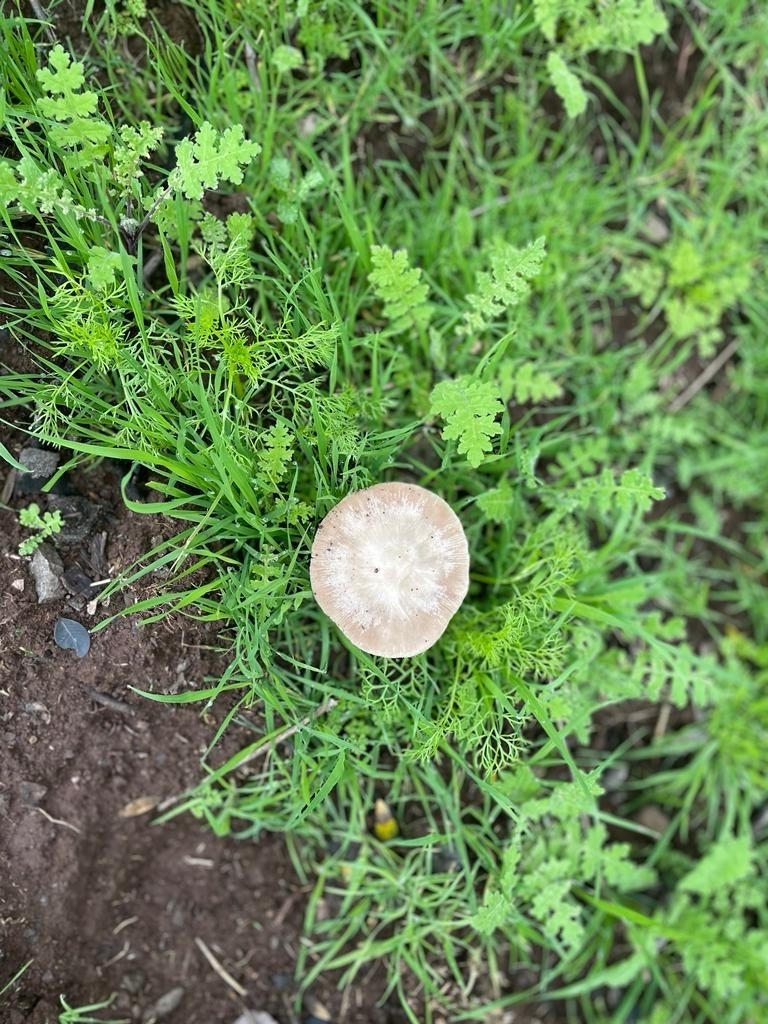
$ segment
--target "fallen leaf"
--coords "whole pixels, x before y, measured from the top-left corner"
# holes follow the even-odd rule
[[[88,631],[77,621],[67,618],[59,618],[54,627],[54,641],[60,648],[73,650],[78,658],[84,657],[90,649],[90,637]]]

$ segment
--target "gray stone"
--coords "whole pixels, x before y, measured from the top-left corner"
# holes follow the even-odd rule
[[[21,801],[25,806],[32,807],[38,807],[48,791],[45,785],[31,781],[22,780],[17,785],[17,793]]]
[[[64,570],[63,563],[55,550],[50,544],[42,543],[35,551],[30,564],[30,572],[34,580],[38,603],[52,602],[61,598],[65,592],[61,580]]]
[[[277,1024],[277,1021],[268,1013],[263,1011],[245,1010],[232,1024]]]
[[[153,1024],[169,1016],[179,1005],[183,998],[185,990],[181,987],[175,987],[163,995],[153,1004],[146,1008],[142,1016],[142,1024]]]
[[[29,446],[22,449],[19,456],[19,462],[26,468],[26,472],[19,472],[15,484],[15,493],[20,494],[29,494],[39,492],[42,486],[47,483],[56,470],[60,460],[60,453],[44,450],[33,446]]]
[[[83,495],[65,495],[49,494],[48,499],[48,509],[52,512],[59,511],[64,522],[57,536],[59,541],[64,544],[78,544],[85,540],[91,533],[98,519],[100,508]]]

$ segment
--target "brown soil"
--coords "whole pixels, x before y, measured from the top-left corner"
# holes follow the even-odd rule
[[[215,650],[215,636],[185,619],[142,628],[126,616],[93,635],[90,651],[83,659],[53,643],[54,622],[64,615],[91,628],[106,615],[103,608],[88,614],[87,595],[67,595],[39,605],[28,559],[16,553],[22,536],[14,509],[0,509],[0,737],[0,988],[29,960],[29,968],[0,999],[2,1024],[55,1024],[62,994],[73,1007],[115,996],[106,1018],[172,1024],[231,1024],[245,1008],[268,1011],[282,1024],[305,1020],[308,1010],[292,1006],[291,982],[308,891],[298,881],[281,836],[263,835],[256,840],[219,839],[189,815],[156,825],[157,807],[201,779],[200,759],[217,723],[193,706],[163,705],[137,695],[130,687],[166,693],[198,688],[220,673],[225,658]],[[108,466],[67,480],[72,491],[66,529],[57,545],[65,570],[78,568],[92,579],[112,576],[150,546],[167,527],[159,518],[127,512],[120,502],[118,469]],[[402,1018],[375,1006],[381,987],[338,993],[329,979],[315,993],[337,1021],[388,1023]],[[48,498],[38,494],[16,494],[9,502],[18,509],[34,499],[45,509]],[[177,989],[182,996],[177,1008],[166,1013],[157,1001]],[[19,437],[6,430],[0,439],[18,456]],[[229,982],[206,958],[203,947],[234,980]],[[0,491],[11,471],[0,469]]]

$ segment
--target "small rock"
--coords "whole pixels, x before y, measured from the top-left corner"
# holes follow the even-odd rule
[[[110,1008],[115,1012],[122,1013],[130,1012],[133,1004],[132,996],[126,991],[120,991],[115,996],[114,1002],[112,1003]]]
[[[144,986],[146,981],[144,973],[137,969],[126,971],[122,979],[122,987],[127,992],[134,995],[140,993]]]
[[[279,1024],[268,1012],[261,1011],[245,1010],[232,1024]]]
[[[62,583],[71,595],[84,595],[89,598],[94,596],[92,592],[92,580],[77,566],[73,566],[65,570],[62,579]]]
[[[62,561],[53,547],[45,543],[41,543],[34,553],[30,565],[30,572],[34,580],[38,603],[45,603],[57,600],[63,596],[65,592],[60,579],[64,570]]]
[[[62,544],[78,544],[87,539],[92,532],[100,514],[100,508],[83,495],[60,495],[50,494],[48,501],[48,507],[51,512],[60,511],[64,523],[58,534],[58,538]]]
[[[47,793],[47,787],[39,783],[28,781],[20,781],[17,786],[17,793],[19,798],[24,805],[28,807],[38,807]]]
[[[42,722],[46,725],[50,724],[51,719],[51,715],[47,706],[37,701],[31,701],[23,703],[22,708],[25,714],[38,716]]]
[[[649,210],[642,227],[642,232],[650,242],[661,245],[666,242],[670,236],[670,230],[668,225],[663,219],[653,212]]]
[[[142,1024],[153,1024],[167,1017],[177,1008],[184,996],[185,990],[179,986],[170,990],[162,996],[153,1004],[145,1009],[142,1018]]]
[[[44,450],[33,446],[23,448],[19,456],[19,462],[26,467],[26,472],[19,472],[16,479],[14,490],[16,494],[31,494],[38,493],[56,471],[60,460],[59,453]]]
[[[663,834],[670,824],[670,820],[666,813],[658,806],[654,804],[642,806],[633,817],[636,822],[645,828],[659,835]]]
[[[313,1024],[313,1022],[323,1022],[326,1024],[331,1020],[331,1013],[320,1000],[310,993],[306,993],[304,1000],[305,1007],[309,1014],[309,1024]]]

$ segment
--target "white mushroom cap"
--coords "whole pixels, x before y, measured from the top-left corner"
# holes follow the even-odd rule
[[[427,650],[439,639],[467,593],[469,582],[469,556],[467,540],[458,517],[443,499],[419,486],[401,482],[381,483],[348,495],[329,512],[319,526],[311,551],[310,577],[313,593],[321,608],[356,646],[371,654],[397,658],[413,656]]]

